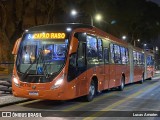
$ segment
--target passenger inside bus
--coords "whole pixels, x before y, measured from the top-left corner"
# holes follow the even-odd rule
[[[91,36],[87,36],[87,44],[88,54],[87,52],[88,57],[97,57],[98,53],[97,55],[97,42],[96,38],[95,38]]]

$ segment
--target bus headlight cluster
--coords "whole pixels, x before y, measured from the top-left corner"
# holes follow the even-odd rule
[[[13,77],[13,81],[15,85],[15,86],[19,87],[20,86],[19,83],[18,79],[15,77]]]
[[[58,79],[55,83],[51,88],[51,89],[55,89],[60,87],[62,84],[64,79],[64,75],[62,75],[62,77]]]

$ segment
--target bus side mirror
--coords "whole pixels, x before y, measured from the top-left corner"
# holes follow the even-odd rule
[[[69,54],[76,53],[77,52],[78,44],[78,39],[74,37],[71,39],[71,41],[69,50]]]
[[[21,40],[21,38],[20,38],[18,39],[17,39],[13,49],[12,52],[13,55],[17,55],[19,47]]]

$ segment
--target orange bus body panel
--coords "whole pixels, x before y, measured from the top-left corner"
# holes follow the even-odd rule
[[[60,100],[67,100],[75,98],[86,95],[88,94],[89,86],[91,82],[91,80],[96,78],[98,79],[97,86],[97,90],[99,91],[111,88],[120,86],[121,84],[121,79],[123,74],[125,77],[125,84],[127,84],[138,81],[142,79],[142,75],[144,71],[144,67],[142,66],[134,66],[133,73],[134,71],[134,75],[133,82],[130,78],[131,74],[130,73],[130,63],[124,65],[120,64],[112,64],[112,63],[101,65],[96,65],[93,67],[88,69],[84,72],[71,81],[67,81],[67,77],[69,65],[69,62],[70,54],[75,53],[78,47],[78,39],[74,38],[74,33],[79,32],[83,32],[88,34],[102,37],[107,38],[112,42],[125,47],[129,49],[128,44],[125,42],[119,39],[100,30],[94,27],[92,29],[86,28],[81,28],[75,29],[72,33],[71,41],[65,65],[63,69],[56,78],[54,78],[51,82],[43,83],[31,83],[21,82],[20,79],[17,74],[16,66],[14,64],[13,74],[19,81],[20,86],[19,87],[15,86],[14,82],[12,82],[12,87],[14,96],[35,99],[39,99]],[[55,89],[51,89],[52,87],[56,82],[63,74],[64,78],[63,83],[59,88]],[[16,42],[12,53],[15,54],[17,53],[21,39],[18,39]],[[148,77],[152,76],[153,74],[152,73],[153,69],[152,67],[148,67],[147,69],[148,73]],[[31,92],[35,90],[38,94],[33,95],[29,95],[30,91]],[[135,50],[142,51],[142,50],[138,48],[134,48],[137,49]]]

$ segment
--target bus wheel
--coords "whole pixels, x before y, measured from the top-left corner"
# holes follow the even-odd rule
[[[92,80],[89,87],[89,91],[88,95],[85,96],[85,100],[89,102],[92,101],[95,95],[96,90],[94,81]]]
[[[121,85],[117,88],[121,91],[123,91],[125,83],[125,79],[122,75],[121,81]]]
[[[144,75],[142,75],[142,78],[140,82],[142,84],[144,81]]]

